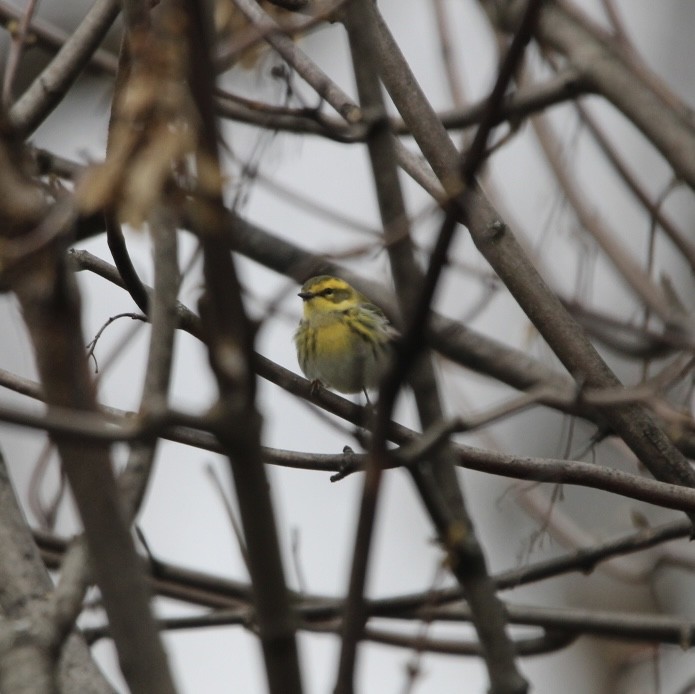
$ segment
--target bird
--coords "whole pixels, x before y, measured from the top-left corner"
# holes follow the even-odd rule
[[[303,301],[303,315],[294,336],[299,366],[306,377],[312,381],[316,388],[319,384],[344,394],[364,393],[369,404],[368,390],[377,387],[381,377],[387,367],[398,332],[391,324],[381,309],[341,278],[327,275],[319,275],[311,278],[305,282],[298,295]]]

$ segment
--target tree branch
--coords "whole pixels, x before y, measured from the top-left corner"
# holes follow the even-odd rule
[[[117,16],[120,8],[118,0],[97,0],[78,27],[64,43],[52,61],[36,79],[26,92],[20,97],[11,109],[9,115],[13,126],[26,137],[37,128],[62,100],[67,90],[77,78],[101,43]]]

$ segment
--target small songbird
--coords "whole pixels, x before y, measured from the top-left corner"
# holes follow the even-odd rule
[[[311,278],[303,286],[298,295],[303,301],[303,315],[294,337],[299,365],[307,378],[342,393],[357,393],[363,390],[369,402],[367,390],[377,386],[388,362],[393,342],[398,333],[388,320],[381,309],[343,280],[332,276],[323,275]]]

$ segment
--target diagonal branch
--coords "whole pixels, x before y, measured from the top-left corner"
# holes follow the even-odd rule
[[[120,6],[118,0],[97,0],[78,27],[66,41],[51,62],[17,101],[10,111],[10,119],[17,130],[26,136],[32,133],[54,109],[63,98],[67,90],[77,78],[101,43],[119,13]]]
[[[663,292],[654,282],[624,245],[591,208],[587,199],[563,158],[561,144],[546,116],[540,115],[531,119],[532,125],[546,160],[563,192],[575,213],[582,228],[591,235],[637,297],[667,325],[683,329],[686,324],[682,313],[669,303]]]
[[[568,4],[563,2],[546,3],[540,18],[538,30],[539,43],[562,54],[592,87],[623,113],[632,124],[639,129],[672,166],[676,174],[695,190],[695,127],[685,108],[678,108],[669,98],[657,79],[622,46]],[[494,25],[505,31],[511,31],[516,26],[523,3],[513,0],[480,0]]]
[[[584,332],[571,317],[537,271],[508,227],[480,188],[473,185],[460,195],[461,222],[466,225],[476,246],[492,267],[550,347],[577,381],[593,387],[608,388],[619,386],[620,382],[596,351]],[[386,27],[381,24],[381,50],[391,57],[383,73],[384,83],[401,115],[411,128],[417,142],[443,185],[455,178],[458,159],[456,150],[428,102]],[[604,410],[604,416],[612,430],[621,437],[658,480],[695,487],[695,472],[645,408],[635,404]],[[546,4],[541,12],[541,20],[549,7],[555,6]],[[452,189],[451,195],[459,195],[459,191]]]

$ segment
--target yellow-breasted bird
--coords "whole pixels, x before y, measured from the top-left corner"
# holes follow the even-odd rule
[[[334,276],[321,275],[309,279],[298,294],[303,299],[303,315],[294,337],[300,368],[307,378],[342,393],[355,393],[376,387],[389,359],[392,342],[398,333],[391,325],[381,309],[343,280]]]

